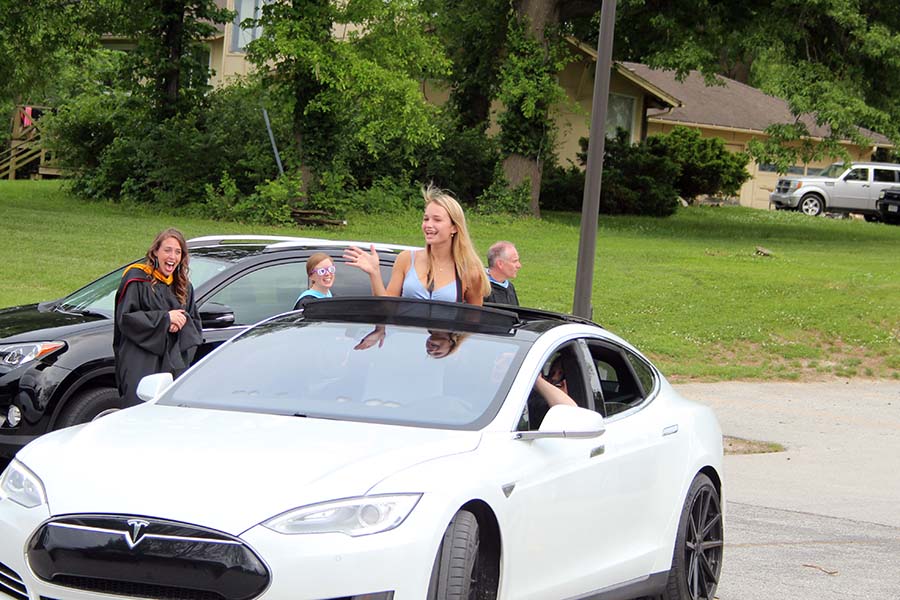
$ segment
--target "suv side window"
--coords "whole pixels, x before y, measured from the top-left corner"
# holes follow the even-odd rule
[[[854,168],[845,176],[844,181],[864,181],[864,182],[869,180],[869,168]]]
[[[873,182],[889,183],[893,183],[897,181],[897,171],[890,169],[883,169],[875,168]]]
[[[300,293],[306,289],[307,277],[304,262],[281,263],[254,270],[242,276],[214,294],[207,302],[214,302],[228,306],[234,311],[235,325],[250,325],[266,318],[292,309]]]
[[[305,259],[301,259],[296,262],[272,264],[252,271],[229,283],[206,301],[226,305],[234,311],[236,325],[251,325],[261,320],[293,309],[300,294],[308,288]],[[337,296],[371,295],[371,285],[368,274],[359,269],[333,259],[336,269],[332,293]],[[390,277],[391,265],[381,264],[382,277],[386,280]]]
[[[604,416],[608,417],[624,411],[641,403],[645,397],[645,387],[636,375],[631,360],[643,363],[637,357],[627,358],[625,351],[610,344],[593,341],[587,343],[602,393],[603,399]],[[649,385],[646,389],[646,394],[652,391],[654,378],[648,367],[644,367],[643,377],[647,379]]]

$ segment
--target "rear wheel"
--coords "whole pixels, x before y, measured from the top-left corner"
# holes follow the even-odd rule
[[[698,474],[692,483],[684,503],[679,524],[672,564],[663,600],[713,600],[721,571],[723,548],[723,526],[719,495],[710,479],[705,474]]]
[[[474,579],[477,572],[478,542],[479,531],[477,519],[472,513],[464,510],[456,513],[446,530],[434,564],[427,596],[428,600],[475,600],[477,596],[477,583]]]
[[[78,394],[70,400],[58,420],[56,428],[62,428],[91,421],[121,409],[124,405],[117,389],[108,387],[100,387],[87,390]]]
[[[807,194],[801,198],[801,200],[798,209],[805,214],[811,216],[819,216],[824,210],[824,202],[822,198],[815,194]]]

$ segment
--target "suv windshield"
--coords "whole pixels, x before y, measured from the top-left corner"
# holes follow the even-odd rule
[[[66,297],[58,306],[59,310],[77,312],[92,312],[109,316],[113,315],[116,294],[125,266],[91,283]],[[230,263],[226,261],[204,257],[192,256],[190,262],[190,278],[195,289],[215,275],[228,267]]]
[[[509,388],[528,345],[514,338],[478,333],[460,333],[405,326],[303,321],[296,317],[284,317],[249,330],[194,367],[160,399],[159,404],[319,418],[456,429],[479,429],[493,418]]]
[[[828,178],[837,178],[846,170],[846,166],[842,163],[835,163],[822,170],[818,176]]]

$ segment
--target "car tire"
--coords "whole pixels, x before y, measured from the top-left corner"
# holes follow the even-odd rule
[[[119,394],[117,389],[108,387],[97,387],[80,393],[70,400],[61,414],[56,424],[57,429],[71,426],[92,421],[105,415],[124,408],[123,401]]]
[[[865,214],[863,219],[867,222],[880,222],[881,218],[877,215],[869,214]]]
[[[723,524],[719,495],[711,480],[702,473],[696,476],[690,487],[681,512],[672,563],[665,592],[661,600],[713,600],[721,571],[723,548]]]
[[[822,214],[825,208],[823,199],[819,196],[815,194],[807,194],[802,197],[798,205],[798,210],[803,213],[809,216],[818,216]]]
[[[479,529],[477,520],[471,512],[462,510],[456,513],[445,532],[435,560],[427,596],[427,600],[474,600],[476,596],[477,586],[474,580],[477,570],[477,562],[479,539]]]

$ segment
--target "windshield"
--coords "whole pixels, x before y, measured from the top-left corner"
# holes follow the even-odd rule
[[[76,312],[93,312],[110,316],[114,313],[115,295],[118,288],[125,266],[89,284],[68,296],[57,306],[60,310]],[[196,288],[229,266],[228,262],[223,260],[192,256],[190,262],[190,276],[192,285]]]
[[[842,174],[846,169],[845,165],[842,163],[835,163],[822,170],[819,176],[829,178],[836,178]]]
[[[305,322],[295,316],[264,324],[238,337],[179,379],[158,404],[322,418],[456,429],[479,429],[493,418],[507,392],[527,348],[525,343],[508,337],[473,333],[459,333],[396,325],[379,326],[326,322]]]

